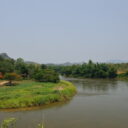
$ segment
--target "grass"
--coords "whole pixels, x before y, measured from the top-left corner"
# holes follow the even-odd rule
[[[76,89],[72,84],[72,83],[66,81],[62,81],[58,83],[43,83],[32,81],[22,81],[16,86],[5,86],[0,88],[0,109],[11,108],[21,108],[26,107],[39,106],[56,102],[64,101],[69,99],[76,93]]]
[[[5,119],[2,123],[0,127],[1,128],[16,128],[16,119],[14,118],[8,118],[10,119]]]
[[[2,125],[1,123],[0,128],[16,128],[16,118],[9,118],[4,120],[3,119]],[[44,128],[43,123],[42,124],[38,124],[38,127],[36,128]]]

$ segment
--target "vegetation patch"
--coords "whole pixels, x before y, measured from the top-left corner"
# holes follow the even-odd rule
[[[117,70],[114,65],[102,63],[95,63],[90,60],[88,63],[79,64],[75,64],[67,66],[63,65],[52,65],[48,67],[54,70],[60,74],[67,77],[83,78],[116,78],[117,76]]]
[[[127,72],[118,74],[118,79],[123,80],[128,80],[128,70]]]
[[[31,81],[25,80],[27,81],[22,81],[16,86],[4,86],[0,88],[0,109],[11,108],[20,108],[27,107],[38,106],[52,103],[56,102],[63,101],[70,99],[76,92],[76,88],[74,87],[72,83],[65,81],[60,81],[59,83],[43,82],[39,82]]]

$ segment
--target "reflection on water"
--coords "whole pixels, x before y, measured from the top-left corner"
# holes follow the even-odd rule
[[[115,80],[101,80],[103,79],[99,80],[93,79],[94,80],[90,79],[85,79],[87,80],[79,80],[81,81],[77,80],[68,80],[77,85],[78,89],[81,88],[83,89],[81,90],[90,90],[93,91],[91,90],[98,91],[107,91],[112,89],[116,89],[117,87],[117,81]]]
[[[108,94],[110,90],[116,90],[117,86],[117,81],[113,80],[105,80],[107,81],[103,80],[97,80],[88,79],[84,80],[79,80],[81,81],[77,80],[70,80],[70,82],[74,83],[77,87],[79,97],[80,95],[83,96],[89,96],[100,95],[104,95]]]
[[[75,84],[76,88],[77,86],[78,91],[75,97],[70,101],[66,103],[63,103],[55,104],[51,106],[46,106],[42,108],[28,111],[6,112],[0,112],[0,121],[1,121],[5,118],[11,117],[15,117],[18,119],[17,124],[18,128],[36,128],[37,124],[43,121],[45,125],[45,128],[128,128],[128,120],[127,122],[128,116],[128,82],[123,81],[109,80],[96,80],[88,79],[84,80],[76,79],[67,79],[70,81]]]

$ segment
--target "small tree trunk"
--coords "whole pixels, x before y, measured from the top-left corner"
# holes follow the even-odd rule
[[[13,85],[12,84],[12,80],[9,80],[9,86]]]

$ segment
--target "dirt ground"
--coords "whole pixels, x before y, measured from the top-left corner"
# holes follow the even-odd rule
[[[1,81],[0,84],[0,86],[2,86],[8,83],[8,81]]]

